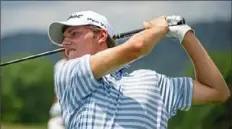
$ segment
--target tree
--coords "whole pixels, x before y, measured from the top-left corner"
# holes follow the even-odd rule
[[[41,122],[45,122],[48,120],[49,116],[48,112],[53,101],[54,97],[53,69],[53,65],[49,62],[43,58],[35,59],[14,64],[1,68],[2,74],[1,72],[2,79],[1,77],[2,93],[2,121],[9,122],[19,122],[26,123]]]

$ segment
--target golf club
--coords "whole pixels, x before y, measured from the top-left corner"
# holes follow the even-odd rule
[[[5,66],[16,63],[24,61],[31,59],[37,58],[39,57],[53,54],[64,51],[64,48],[60,48],[53,50],[44,52],[42,53],[37,54],[25,57],[18,59],[13,60],[3,63],[0,64],[0,67]],[[120,33],[113,36],[113,39],[118,39],[132,36],[132,35],[141,31],[144,30],[143,27],[142,29],[138,29],[123,33]],[[185,24],[185,19],[183,18],[181,18],[181,21],[176,24],[179,25]]]

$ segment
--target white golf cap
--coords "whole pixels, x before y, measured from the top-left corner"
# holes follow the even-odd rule
[[[71,14],[67,21],[57,21],[53,22],[49,25],[48,32],[48,36],[49,38],[52,42],[53,43],[59,46],[62,46],[63,36],[63,27],[66,26],[75,26],[90,25],[94,25],[99,27],[107,31],[111,38],[113,37],[114,33],[112,26],[109,23],[106,17],[102,15],[92,11],[80,11],[82,12],[78,12]]]

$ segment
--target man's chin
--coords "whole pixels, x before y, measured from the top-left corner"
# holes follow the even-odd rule
[[[80,57],[80,55],[73,53],[74,54],[69,54],[68,58],[70,59],[74,59]]]

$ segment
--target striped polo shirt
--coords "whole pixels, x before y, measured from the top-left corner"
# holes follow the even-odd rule
[[[186,77],[172,78],[156,72],[152,70],[140,69],[127,74],[126,67],[119,69],[112,73],[102,77],[98,81],[94,77],[90,65],[90,55],[88,54],[79,58],[67,60],[68,61],[60,60],[55,66],[55,91],[62,109],[62,115],[65,123],[66,129],[167,129],[168,120],[176,114],[177,110],[187,111],[191,107],[193,87],[192,79]]]

